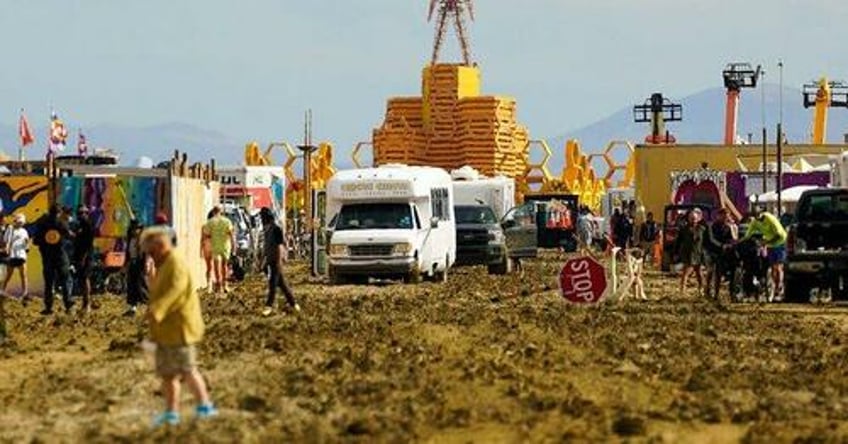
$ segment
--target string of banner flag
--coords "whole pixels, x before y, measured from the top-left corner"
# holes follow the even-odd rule
[[[54,154],[65,151],[68,135],[68,131],[64,123],[59,117],[57,111],[51,111],[49,132],[48,137],[48,154]],[[21,108],[18,128],[18,132],[20,147],[23,148],[35,143],[35,137],[28,120],[23,109]],[[81,156],[86,156],[88,152],[87,140],[81,129],[78,130],[77,153]]]

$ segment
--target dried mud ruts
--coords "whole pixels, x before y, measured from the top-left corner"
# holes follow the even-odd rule
[[[525,263],[524,276],[490,277],[483,268],[456,269],[447,284],[325,287],[308,277],[303,265],[291,266],[292,279],[304,312],[261,317],[263,282],[247,282],[227,299],[203,297],[208,333],[199,357],[223,416],[207,423],[186,422],[173,430],[150,431],[150,418],[160,407],[157,382],[138,344],[145,334],[142,320],[120,317],[123,306],[117,298],[101,297],[101,308],[88,316],[39,318],[40,304],[7,303],[9,340],[0,345],[0,441],[67,442],[281,442],[536,442],[629,440],[655,442],[735,442],[836,441],[848,438],[848,384],[844,334],[848,311],[835,307],[733,305],[723,308],[677,292],[676,282],[651,272],[647,278],[650,302],[631,301],[588,308],[568,306],[557,293],[556,276],[564,258],[552,255]],[[185,418],[191,418],[187,397]]]

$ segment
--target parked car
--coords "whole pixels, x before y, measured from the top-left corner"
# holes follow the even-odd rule
[[[691,204],[683,204],[681,205],[667,205],[664,210],[664,217],[662,230],[663,238],[662,237],[663,245],[661,267],[662,271],[670,271],[672,265],[679,262],[679,255],[676,248],[677,235],[682,224],[686,222],[685,218],[687,214],[696,209],[700,209],[703,212],[704,218],[709,223],[712,219],[713,208],[710,206]]]
[[[491,207],[484,205],[457,205],[454,209],[456,217],[457,265],[486,265],[490,274],[504,275],[512,271],[512,261],[508,254],[505,234]]]
[[[809,302],[812,290],[829,291],[833,299],[845,299],[848,294],[848,189],[834,188],[824,188],[804,192],[799,201],[796,211],[795,223],[790,226],[787,247],[787,261],[785,273],[785,300],[793,302]]]

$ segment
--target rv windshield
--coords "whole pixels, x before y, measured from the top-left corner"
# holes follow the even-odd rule
[[[335,229],[338,231],[349,230],[380,229],[414,229],[413,215],[409,204],[379,203],[370,203],[368,204],[360,204],[344,205],[340,211]]]

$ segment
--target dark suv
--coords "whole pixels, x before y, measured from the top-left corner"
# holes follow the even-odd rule
[[[812,289],[830,290],[834,299],[845,299],[848,294],[848,189],[823,188],[809,191],[803,193],[796,208],[795,223],[789,228],[788,253],[785,274],[785,296],[787,301],[796,302],[809,302]]]
[[[455,205],[457,254],[456,265],[487,265],[490,274],[507,274],[510,270],[510,261],[508,257],[504,232],[492,209],[484,205]]]

